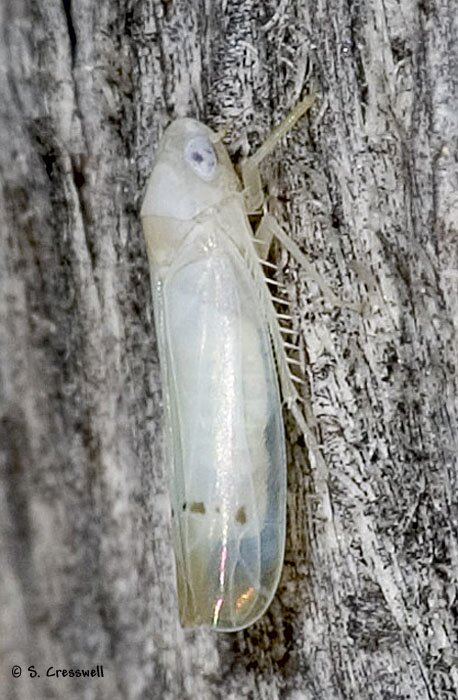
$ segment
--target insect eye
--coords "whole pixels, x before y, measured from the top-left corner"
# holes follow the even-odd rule
[[[217,159],[214,149],[207,137],[202,136],[198,136],[191,139],[187,144],[185,150],[185,159],[198,176],[205,180],[212,180],[216,172]]]

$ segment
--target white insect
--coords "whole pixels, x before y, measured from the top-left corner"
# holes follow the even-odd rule
[[[277,313],[268,285],[278,284],[264,276],[263,267],[273,234],[278,236],[315,279],[316,274],[270,214],[264,216],[254,238],[247,214],[259,209],[263,201],[258,165],[314,101],[309,97],[302,101],[253,156],[242,164],[243,188],[219,136],[194,119],[180,119],[170,124],[161,141],[141,211],[151,270],[156,328],[159,345],[165,413],[167,458],[169,466],[180,618],[184,626],[207,625],[218,631],[236,631],[251,625],[266,611],[275,593],[281,573],[285,538],[286,502],[286,464],[281,398],[290,405],[298,399],[286,349],[294,347],[283,338],[289,331],[287,314]]]

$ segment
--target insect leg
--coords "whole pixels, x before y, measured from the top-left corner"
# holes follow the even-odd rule
[[[268,256],[274,233],[272,229],[266,222],[266,215],[264,215],[255,231],[255,236],[253,240],[256,245],[256,253],[261,260],[266,260]]]
[[[246,211],[250,214],[259,211],[262,206],[264,199],[262,184],[259,169],[260,164],[272,151],[283,137],[310,108],[313,104],[315,100],[315,95],[309,95],[299,102],[282,122],[276,127],[273,130],[266,140],[254,154],[242,162],[241,167],[241,174],[244,187],[244,194]]]
[[[256,233],[256,238],[260,237],[263,240],[271,240],[274,236],[282,244],[306,272],[308,277],[318,285],[325,298],[332,304],[337,307],[344,308],[348,308],[358,312],[362,311],[361,305],[343,300],[335,295],[322,277],[317,271],[297,245],[279,224],[275,217],[268,213],[263,216]]]
[[[241,168],[248,167],[259,166],[262,161],[269,155],[283,137],[310,108],[313,104],[315,100],[315,95],[309,95],[298,103],[282,122],[278,126],[274,128],[270,135],[257,151],[244,162]]]

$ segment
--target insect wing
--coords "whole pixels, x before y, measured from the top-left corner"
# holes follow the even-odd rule
[[[234,247],[220,245],[199,255],[182,252],[164,279],[156,317],[164,378],[167,430],[172,471],[170,488],[174,518],[174,533],[180,615],[184,626],[209,625],[221,631],[233,631],[250,625],[265,611],[275,593],[282,565],[285,533],[286,469],[281,405],[270,339],[255,287],[242,258]]]

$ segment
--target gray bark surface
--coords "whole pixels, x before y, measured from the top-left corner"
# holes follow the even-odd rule
[[[457,598],[458,574],[456,340],[458,313],[458,14],[453,0],[270,0],[58,1],[4,0],[1,5],[0,72],[2,103],[0,118],[0,458],[1,462],[0,521],[0,696],[2,700],[239,698],[305,700],[444,700],[458,695]],[[278,593],[266,616],[246,632],[219,636],[205,630],[182,630],[178,624],[161,422],[161,391],[146,254],[138,213],[158,138],[172,118],[190,114],[214,128],[226,127],[230,153],[236,158],[257,146],[303,94],[312,89],[320,96],[315,107],[277,149],[263,170],[267,188],[278,197],[287,229],[336,294],[365,304],[364,314],[332,307],[296,264],[277,246],[272,256],[291,299],[303,349],[306,407],[323,459],[309,455],[294,420],[285,414],[288,446],[288,533],[284,570]],[[46,678],[47,669],[89,668],[103,663],[104,678]],[[20,679],[11,675],[15,663],[23,667]],[[42,677],[29,677],[32,664]]]

